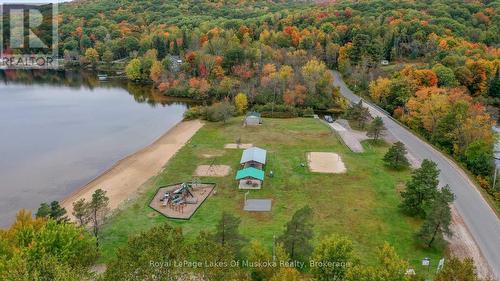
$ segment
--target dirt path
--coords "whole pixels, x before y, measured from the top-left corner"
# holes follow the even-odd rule
[[[181,122],[162,136],[152,144],[125,158],[119,161],[111,168],[63,200],[61,204],[67,211],[70,216],[72,212],[72,203],[82,198],[89,199],[94,191],[100,188],[106,191],[110,200],[109,205],[110,209],[115,209],[123,202],[134,197],[140,186],[150,178],[158,174],[166,163],[173,157],[175,153],[187,143],[191,138],[203,125],[202,121],[197,120]]]

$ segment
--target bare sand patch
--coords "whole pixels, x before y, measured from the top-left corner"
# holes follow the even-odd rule
[[[225,151],[221,149],[205,149],[201,155],[204,158],[212,158],[219,157],[223,155],[224,155]]]
[[[247,143],[238,144],[234,143],[227,143],[229,144],[225,144],[224,148],[229,149],[247,149],[253,147],[253,144]]]
[[[309,167],[312,172],[327,173],[346,173],[346,168],[341,158],[338,154],[334,153],[326,152],[311,152],[307,154],[308,163]]]
[[[196,170],[195,173],[196,176],[220,177],[228,176],[231,170],[230,166],[224,165],[199,165]]]
[[[174,156],[176,152],[186,144],[191,138],[203,125],[202,121],[196,120],[180,122],[153,143],[137,152],[119,161],[111,168],[83,187],[64,199],[61,204],[67,211],[70,217],[73,210],[72,203],[82,198],[89,200],[94,191],[100,188],[106,191],[109,198],[109,205],[110,209],[115,209],[122,203],[136,196],[139,189],[148,179],[158,174],[169,160]]]

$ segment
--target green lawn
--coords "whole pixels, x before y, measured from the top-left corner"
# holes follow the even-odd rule
[[[241,232],[250,239],[257,239],[271,248],[273,235],[280,235],[284,225],[296,210],[307,204],[314,208],[314,221],[316,238],[333,233],[345,234],[354,242],[356,251],[364,263],[370,264],[375,261],[377,248],[386,241],[395,246],[398,253],[407,259],[419,270],[419,260],[429,256],[433,262],[441,257],[442,249],[423,249],[415,241],[414,234],[418,228],[419,222],[407,217],[398,210],[400,199],[398,193],[410,175],[409,171],[401,172],[392,171],[383,166],[382,157],[389,146],[364,143],[366,153],[356,154],[349,151],[324,124],[314,119],[265,119],[263,126],[242,128],[240,119],[236,118],[226,123],[207,123],[179,153],[171,160],[162,173],[148,184],[136,200],[127,204],[124,209],[112,217],[103,229],[103,262],[114,258],[117,247],[124,245],[128,236],[164,222],[183,227],[185,235],[189,238],[194,238],[200,230],[212,230],[224,209],[242,218]],[[230,165],[233,170],[230,176],[222,178],[202,178],[202,182],[217,182],[216,195],[209,197],[189,221],[167,219],[149,208],[148,203],[159,185],[191,180],[197,165],[211,163],[212,159],[204,157],[203,154],[223,154],[215,158],[217,164]],[[249,198],[273,198],[272,213],[247,213],[242,210],[244,191],[238,190],[234,177],[242,151],[223,148],[225,143],[234,143],[239,136],[243,143],[251,143],[268,150],[266,174],[272,170],[275,174],[274,178],[266,177],[262,190],[251,191]],[[301,167],[300,163],[306,163],[306,153],[312,151],[339,152],[349,172],[340,175],[310,173],[307,167]]]

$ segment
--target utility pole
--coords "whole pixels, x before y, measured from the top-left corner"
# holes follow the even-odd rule
[[[495,165],[495,169],[493,183],[493,189],[496,190],[496,182],[498,170],[498,169]]]
[[[273,262],[277,261],[276,260],[276,235],[273,235]]]
[[[493,156],[493,157],[495,161],[494,163],[495,169],[493,183],[493,187],[492,185],[493,190],[496,190],[496,182],[498,171],[498,167],[496,161],[496,160],[500,160],[500,158],[498,158],[495,156]],[[494,153],[496,153],[499,151],[494,151]]]

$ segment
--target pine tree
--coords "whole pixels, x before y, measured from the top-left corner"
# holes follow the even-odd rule
[[[430,248],[436,239],[442,237],[443,234],[449,235],[453,234],[449,228],[451,221],[451,210],[449,205],[454,199],[454,194],[450,191],[448,186],[444,186],[441,191],[437,192],[435,198],[430,205],[428,213],[426,219],[419,232],[418,237]]]
[[[179,47],[176,39],[174,37],[173,43],[174,41],[173,45],[173,49],[172,53],[175,55],[179,55],[180,51],[179,52]]]
[[[69,220],[66,215],[66,210],[62,207],[60,205],[58,201],[52,201],[50,205],[46,203],[41,203],[41,204],[38,210],[37,209],[36,217],[46,218],[50,218],[55,220],[58,222],[65,222]]]
[[[390,40],[387,41],[384,47],[383,54],[385,60],[391,61],[392,59],[392,50],[394,46],[395,41],[395,37],[394,32],[391,36]]]
[[[312,210],[309,206],[305,206],[294,213],[291,220],[286,225],[285,231],[278,239],[279,242],[283,243],[285,250],[289,255],[291,260],[303,260],[310,256],[313,249],[310,241],[313,237],[312,220]]]
[[[385,155],[383,159],[386,164],[390,167],[394,169],[399,169],[397,170],[408,168],[410,165],[408,160],[405,155],[406,155],[406,149],[403,143],[401,142],[396,142],[388,151]]]
[[[231,248],[224,247],[217,241],[214,240],[213,234],[203,231],[202,230],[192,244],[188,245],[187,249],[190,253],[189,260],[199,261],[209,265],[212,264],[221,263],[229,265],[237,258]],[[238,280],[237,275],[239,271],[239,267],[229,266],[202,266],[195,270],[195,274],[200,273],[204,280]]]
[[[216,232],[213,237],[215,241],[223,247],[230,249],[234,254],[239,255],[244,243],[246,240],[239,232],[239,226],[241,222],[240,218],[236,217],[228,212],[223,212],[221,218],[218,223],[216,228]]]
[[[73,202],[73,210],[72,215],[76,218],[80,225],[81,226],[85,227],[87,225],[89,217],[89,212],[88,205],[84,198],[82,198],[77,201]]]
[[[413,216],[417,216],[425,217],[426,214],[425,209],[426,204],[428,204],[432,201],[436,194],[439,182],[438,177],[440,171],[435,163],[427,159],[425,159],[419,169],[415,170],[410,181],[406,185],[406,190],[400,195],[403,197],[403,201],[400,207],[409,214]]]
[[[92,199],[88,204],[88,210],[89,220],[92,226],[92,232],[96,239],[96,245],[99,246],[99,237],[100,229],[109,210],[108,206],[109,202],[109,198],[106,195],[106,191],[101,189],[97,189],[92,195]]]
[[[489,96],[496,98],[500,98],[500,66],[498,69],[497,67],[496,73],[494,77],[491,81],[490,83],[488,92]]]
[[[183,42],[182,47],[183,51],[187,50],[188,48],[188,39],[189,41],[187,34],[185,30],[183,30],[182,35],[182,44]]]
[[[375,117],[371,123],[370,124],[367,131],[367,136],[373,139],[374,140],[379,140],[381,136],[383,136],[386,129],[384,125],[383,121],[381,117]]]
[[[354,104],[347,109],[346,114],[345,114],[347,119],[352,120],[357,122],[357,125],[361,128],[363,128],[365,123],[368,119],[370,115],[369,114],[368,108],[364,108],[363,103],[361,99],[358,103]]]

